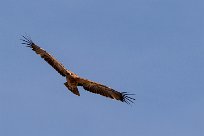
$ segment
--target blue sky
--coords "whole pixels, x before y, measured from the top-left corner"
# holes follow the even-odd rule
[[[0,135],[5,136],[58,136],[72,135],[99,136],[122,136],[127,135],[154,136],[204,136],[204,130],[204,60],[204,9],[202,0],[123,0],[105,0],[101,1],[95,0],[25,0],[3,0],[0,5],[0,75]],[[135,94],[136,101],[132,106],[87,92],[80,88],[81,97],[77,97],[67,90],[63,84],[66,80],[62,77],[31,50],[24,47],[19,39],[25,34],[29,34],[34,42],[49,52],[63,63],[65,67],[81,76],[109,86],[119,91],[127,91]]]

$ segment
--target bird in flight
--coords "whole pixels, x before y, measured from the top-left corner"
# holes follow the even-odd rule
[[[39,55],[48,63],[61,75],[64,77],[66,77],[66,81],[64,84],[70,91],[76,95],[80,96],[77,86],[81,86],[86,90],[93,93],[98,94],[99,94],[106,97],[124,102],[128,104],[133,103],[135,103],[132,101],[136,100],[128,95],[133,95],[135,94],[130,94],[126,92],[119,92],[111,88],[96,82],[83,78],[80,77],[76,74],[67,69],[55,58],[33,42],[30,37],[26,36],[21,36],[24,38],[20,39],[23,41],[22,44],[26,44],[27,46],[25,47],[30,47],[35,53]]]

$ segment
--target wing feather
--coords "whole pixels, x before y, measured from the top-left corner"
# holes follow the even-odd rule
[[[134,94],[129,94],[125,92],[119,92],[111,88],[101,84],[85,79],[81,78],[79,78],[79,82],[78,80],[79,85],[83,86],[84,89],[90,92],[97,94],[99,94],[106,97],[113,99],[119,100],[123,102],[124,102],[128,103],[126,104],[135,103],[133,102],[135,99],[131,97],[129,97],[129,95],[133,95]]]
[[[21,44],[25,44],[29,46],[26,46],[32,48],[33,51],[36,51],[34,52],[42,57],[40,58],[42,58],[49,64],[60,74],[63,76],[66,76],[66,74],[72,73],[64,67],[60,62],[51,55],[48,53],[43,49],[36,45],[30,38],[23,36],[24,39],[20,39],[24,42]]]

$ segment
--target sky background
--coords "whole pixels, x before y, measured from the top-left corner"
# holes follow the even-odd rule
[[[7,136],[116,136],[204,136],[204,15],[204,0],[80,0],[1,0],[0,5],[0,100],[0,136]],[[81,97],[72,94],[64,85],[65,78],[61,76],[51,67],[31,50],[21,44],[20,37],[26,34],[30,35],[33,41],[50,53],[63,63],[66,68],[85,78],[107,85],[119,91],[126,91],[135,94],[135,104],[130,105],[87,92],[80,88]]]

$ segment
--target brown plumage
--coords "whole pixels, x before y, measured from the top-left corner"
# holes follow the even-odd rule
[[[104,85],[88,80],[80,77],[74,73],[68,70],[58,61],[52,56],[43,49],[36,45],[30,38],[23,36],[23,39],[20,39],[24,42],[21,44],[25,44],[32,49],[35,53],[39,55],[48,63],[60,74],[65,77],[66,77],[67,82],[64,83],[65,86],[73,93],[79,96],[80,96],[77,86],[81,86],[86,90],[90,92],[102,95],[112,99],[120,100],[120,101],[128,103],[128,104],[133,103],[134,98],[128,96],[134,94],[129,94],[126,92],[120,92],[116,91],[113,89]]]

